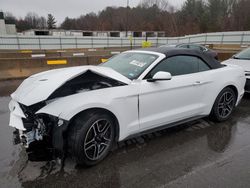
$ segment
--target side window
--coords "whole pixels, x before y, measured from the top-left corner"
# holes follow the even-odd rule
[[[152,71],[146,76],[146,80],[147,78],[151,78],[153,77],[155,73],[160,72],[158,71],[170,72],[172,76],[175,76],[189,74],[198,72],[203,71],[209,70],[210,69],[208,65],[200,59],[194,56],[193,56],[179,55],[181,56],[176,56],[168,58],[164,60],[154,67]]]
[[[199,68],[199,72],[206,71],[211,69],[204,61],[198,58],[197,59]]]

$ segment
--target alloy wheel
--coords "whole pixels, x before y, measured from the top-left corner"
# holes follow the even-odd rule
[[[100,119],[102,120],[98,120],[92,124],[87,132],[84,142],[84,151],[88,159],[92,160],[96,160],[100,159],[103,155],[108,149],[111,143],[112,135],[112,131],[111,124],[108,120],[104,119]]]
[[[224,94],[220,97],[218,105],[218,113],[221,118],[226,118],[231,114],[235,104],[235,98],[233,94],[233,93],[226,91],[228,92],[222,93]]]

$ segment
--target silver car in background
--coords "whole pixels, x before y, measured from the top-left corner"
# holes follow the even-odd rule
[[[247,79],[245,87],[245,92],[250,93],[250,48],[247,48],[236,54],[229,59],[221,63],[226,64],[237,65],[242,67],[245,71],[245,74]]]

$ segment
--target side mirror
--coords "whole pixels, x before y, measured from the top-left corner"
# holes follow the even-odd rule
[[[171,80],[172,78],[171,74],[168,72],[166,72],[160,71],[156,73],[153,77],[153,78],[146,80],[149,82],[162,81],[167,80]]]

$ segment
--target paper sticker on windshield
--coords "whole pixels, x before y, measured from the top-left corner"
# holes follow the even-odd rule
[[[146,65],[148,63],[142,62],[140,62],[136,60],[134,60],[129,63],[136,66],[143,68],[142,67]]]

